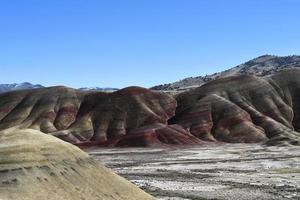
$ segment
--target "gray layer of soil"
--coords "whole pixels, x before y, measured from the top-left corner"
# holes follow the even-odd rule
[[[262,199],[300,199],[300,147],[268,147],[260,145],[236,144],[230,144],[217,146],[177,149],[158,149],[138,148],[116,149],[89,149],[88,153],[120,175],[126,178],[159,199],[170,200],[186,200],[217,199],[244,200],[253,199],[257,200]]]

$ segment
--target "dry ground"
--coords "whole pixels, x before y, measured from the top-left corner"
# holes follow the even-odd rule
[[[88,153],[120,175],[126,178],[154,196],[159,199],[170,200],[231,199],[235,199],[240,200],[247,199],[300,199],[300,147],[268,147],[260,145],[230,144],[224,145],[192,148],[162,149],[136,148],[112,149],[89,149]]]

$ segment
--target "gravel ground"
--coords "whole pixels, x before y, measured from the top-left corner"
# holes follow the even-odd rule
[[[268,147],[256,144],[255,145],[243,144],[226,144],[228,145],[209,146],[193,148],[175,148],[165,149],[133,148],[111,149],[107,148],[95,149],[87,149],[89,154],[120,175],[126,178],[157,198],[163,200],[191,200],[210,199],[249,200],[253,199],[257,200],[262,199],[300,199],[300,147]]]

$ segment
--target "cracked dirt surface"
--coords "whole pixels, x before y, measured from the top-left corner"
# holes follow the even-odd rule
[[[163,200],[189,200],[212,199],[236,199],[240,200],[247,199],[300,199],[300,147],[269,147],[256,144],[225,144],[227,145],[208,146],[193,148],[161,149],[139,148],[109,149],[110,148],[92,149],[87,150],[89,154],[113,170],[120,175],[126,178],[157,198]]]

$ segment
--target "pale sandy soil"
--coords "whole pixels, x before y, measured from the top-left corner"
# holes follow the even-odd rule
[[[300,147],[267,147],[260,145],[229,144],[227,145],[191,148],[170,149],[129,148],[125,149],[88,149],[89,154],[120,175],[126,178],[154,196],[159,199],[166,200],[188,200],[211,199],[225,199],[234,200],[253,199],[257,200],[262,199],[300,199]]]

